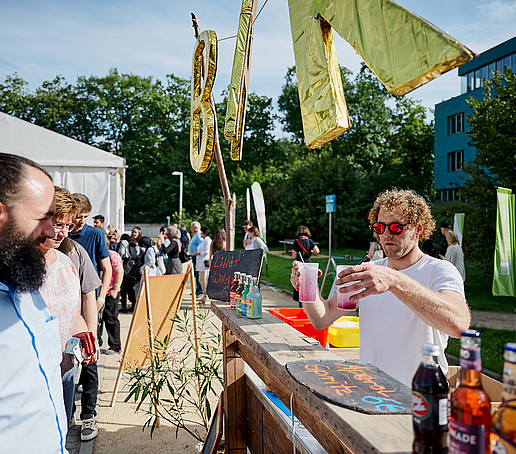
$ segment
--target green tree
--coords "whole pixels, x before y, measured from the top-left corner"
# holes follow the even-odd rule
[[[484,95],[482,101],[472,98],[468,101],[473,112],[468,118],[470,128],[467,134],[470,139],[470,145],[476,146],[477,155],[472,161],[464,164],[463,170],[468,174],[468,178],[461,192],[462,197],[471,205],[473,212],[468,221],[470,234],[468,254],[473,259],[479,261],[492,268],[494,249],[494,238],[496,211],[496,187],[501,186],[516,190],[516,76],[507,67],[504,74],[497,73],[491,82],[484,81]]]
[[[309,150],[301,142],[302,130],[294,68],[288,70],[279,104],[284,131],[292,135],[295,148],[289,156],[289,167],[284,178],[275,188],[270,200],[273,204],[273,211],[281,207],[277,213],[273,212],[268,215],[280,226],[279,236],[291,237],[298,223],[305,222],[318,233],[317,239],[325,241],[327,217],[323,215],[325,194],[337,194],[337,211],[333,217],[335,246],[366,246],[371,234],[367,228],[367,213],[376,195],[385,188],[395,186],[412,188],[428,197],[433,196],[433,125],[425,123],[426,111],[417,102],[395,97],[388,93],[371,71],[364,65],[353,80],[350,70],[341,67],[342,80],[351,122],[351,128],[321,150]],[[285,218],[285,213],[294,213]]]

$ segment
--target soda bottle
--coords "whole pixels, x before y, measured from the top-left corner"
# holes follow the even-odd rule
[[[516,453],[516,343],[509,343],[505,345],[504,361],[502,400],[502,404],[493,417],[491,428],[490,444],[491,446],[491,453],[496,454],[512,454]]]
[[[448,396],[449,386],[444,374],[437,360],[441,352],[440,347],[434,344],[424,344],[422,348],[423,359],[412,381],[412,415],[414,436],[413,447],[413,453],[433,454],[438,453],[448,453]]]
[[[235,290],[235,310],[240,313],[241,311],[241,296],[243,289],[244,291],[244,286],[245,274],[241,272],[240,279],[238,286]]]
[[[491,418],[491,407],[488,395],[482,388],[481,379],[480,332],[470,329],[462,332],[460,358],[460,383],[450,397],[450,426],[449,430],[450,438],[449,446],[451,454],[468,453],[489,453]]]
[[[241,273],[235,270],[231,288],[230,289],[230,307],[235,310],[235,291],[238,286],[240,279],[240,275]]]
[[[244,317],[247,313],[247,295],[249,291],[251,284],[252,280],[252,276],[250,275],[246,275],[245,278],[245,287],[241,295],[241,312]]]
[[[253,276],[252,281],[252,285],[250,290],[247,296],[247,317],[251,319],[257,319],[262,317],[262,297],[259,288],[257,284],[257,278]]]

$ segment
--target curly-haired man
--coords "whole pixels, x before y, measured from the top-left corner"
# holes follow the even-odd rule
[[[423,238],[428,237],[435,227],[429,206],[423,198],[413,191],[393,189],[384,192],[378,196],[369,214],[369,223],[387,257],[380,260],[348,268],[338,275],[336,285],[354,282],[338,291],[345,292],[361,291],[349,299],[360,301],[360,361],[376,365],[390,375],[409,386],[420,361],[422,343],[434,343],[442,347],[439,362],[443,370],[447,372],[447,363],[444,353],[449,336],[460,337],[461,332],[470,326],[470,310],[465,300],[462,278],[453,265],[426,255],[419,249],[418,242]],[[319,298],[315,304],[305,304],[304,308],[315,327],[322,330],[344,313],[337,308],[336,295],[326,301]],[[299,262],[294,262],[291,279],[294,289],[299,287]]]

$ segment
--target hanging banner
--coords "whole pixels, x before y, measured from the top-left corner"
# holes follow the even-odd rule
[[[465,213],[455,213],[454,217],[453,230],[457,235],[459,240],[459,243],[462,248],[463,244],[463,235],[464,223]]]
[[[502,188],[497,188],[497,195],[496,243],[495,245],[494,268],[494,274],[492,288],[493,295],[498,296],[516,296],[515,283],[515,205],[515,196],[510,189]]]
[[[260,235],[264,242],[267,243],[266,236],[266,223],[265,206],[263,194],[260,184],[258,182],[254,182],[251,187],[251,191],[252,191],[255,209],[257,217],[258,227],[260,231]]]

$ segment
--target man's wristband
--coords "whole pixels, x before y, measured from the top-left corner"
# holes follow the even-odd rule
[[[101,302],[104,303],[105,301],[105,299],[100,297],[97,297],[97,302]]]
[[[114,283],[114,286],[119,287],[121,286],[121,283]]]

